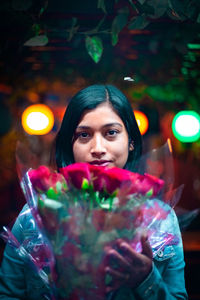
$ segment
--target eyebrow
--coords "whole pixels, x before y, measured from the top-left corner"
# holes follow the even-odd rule
[[[109,123],[102,126],[104,128],[112,126],[117,126],[115,125],[122,127],[123,127],[120,123],[116,122],[112,123]],[[88,126],[82,125],[81,126],[77,126],[77,129],[89,129],[92,127]]]

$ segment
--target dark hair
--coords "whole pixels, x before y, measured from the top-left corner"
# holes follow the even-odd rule
[[[110,103],[114,110],[119,116],[122,120],[125,125],[129,138],[129,143],[133,143],[134,147],[134,151],[129,151],[128,159],[124,168],[133,171],[135,163],[139,158],[141,154],[142,150],[142,141],[141,136],[133,111],[131,106],[125,95],[119,90],[115,87],[111,85],[97,85],[99,84],[90,86],[79,91],[70,101],[67,108],[59,131],[56,138],[56,163],[58,168],[66,166],[74,163],[74,159],[73,155],[72,144],[74,133],[81,118],[85,110],[91,110],[95,108],[99,105],[104,102]]]

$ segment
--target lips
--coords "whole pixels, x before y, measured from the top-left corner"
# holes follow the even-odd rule
[[[89,163],[92,165],[99,166],[107,166],[113,161],[103,160],[95,160]]]

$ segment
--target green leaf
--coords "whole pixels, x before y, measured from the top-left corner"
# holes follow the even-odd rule
[[[87,36],[85,40],[85,45],[88,53],[96,64],[97,63],[100,61],[103,51],[103,46],[102,41],[99,37],[95,36],[91,37]]]
[[[153,194],[153,189],[150,189],[146,194],[145,196],[147,197],[151,197]]]
[[[111,28],[112,32],[116,33],[118,34],[124,27],[127,23],[129,12],[129,11],[128,7],[125,7],[125,8],[118,11],[118,14],[114,19],[112,23],[112,27]]]
[[[87,190],[89,187],[89,183],[87,179],[85,177],[82,182],[81,190],[82,189],[83,190]]]
[[[61,193],[63,189],[67,189],[67,185],[65,183],[61,183],[59,180],[56,184],[56,191],[57,193]]]
[[[114,33],[112,33],[112,45],[115,46],[118,42],[118,34]]]
[[[27,11],[32,5],[32,0],[12,0],[12,6],[14,10],[23,11]]]
[[[200,23],[200,14],[199,14],[197,19],[197,23]]]
[[[58,194],[56,193],[52,187],[50,187],[47,192],[48,193],[46,193],[48,198],[51,199],[57,200],[56,199],[58,198]]]
[[[133,0],[129,0],[129,2],[131,6],[134,11],[138,12],[138,10],[136,6],[132,1]]]
[[[142,6],[144,4],[146,0],[138,0],[138,1]]]
[[[63,204],[59,202],[52,199],[47,199],[49,198],[45,199],[44,203],[44,207],[47,208],[51,208],[49,209],[55,210],[59,209],[64,206],[63,205]]]
[[[117,44],[118,40],[118,35],[122,29],[126,26],[128,19],[129,11],[128,7],[124,7],[126,8],[119,10],[118,14],[114,19],[112,23],[111,29],[112,33],[112,44],[113,46]]]
[[[200,7],[199,6],[199,10],[196,4],[196,1],[194,0],[190,0],[190,2],[189,0],[187,4],[186,2],[185,9],[185,13],[188,17],[189,18],[194,19],[192,20],[197,21],[199,11]]]
[[[153,13],[149,12],[148,15],[149,15],[153,18],[159,18],[167,11],[168,5],[168,0],[148,0],[149,9],[151,6],[153,9]]]
[[[24,46],[45,46],[48,42],[48,37],[45,35],[39,35],[37,36],[36,36],[30,39],[24,43]]]
[[[185,20],[186,18],[185,9],[185,5],[184,1],[180,0],[169,0],[169,5],[181,19],[181,20]]]
[[[140,15],[142,16],[135,17],[133,18],[133,22],[132,20],[128,27],[130,29],[144,29],[149,23],[149,21],[147,20],[145,15]]]
[[[38,36],[41,29],[40,26],[40,24],[33,24],[32,29],[33,33],[34,31],[35,36]]]
[[[47,8],[48,6],[48,0],[47,0],[44,2],[44,6],[40,9],[39,16],[40,17],[44,12]]]
[[[40,198],[38,198],[38,205],[39,209],[43,209],[45,205],[44,204],[44,200]]]
[[[105,14],[107,13],[104,0],[98,0],[98,3],[97,8],[98,8],[102,9]]]

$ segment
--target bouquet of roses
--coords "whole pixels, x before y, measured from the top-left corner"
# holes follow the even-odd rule
[[[32,248],[26,239],[20,246],[11,233],[7,231],[7,240],[16,247],[22,257],[26,256],[32,263],[41,277],[52,290],[52,299],[88,300],[105,298],[105,287],[109,282],[109,276],[104,277],[105,259],[105,247],[115,247],[118,239],[125,239],[136,251],[141,252],[140,234],[146,233],[152,248],[154,256],[164,245],[177,243],[177,237],[163,228],[163,224],[167,219],[172,208],[157,198],[164,184],[164,181],[148,174],[143,175],[114,167],[110,168],[92,165],[85,163],[76,163],[62,168],[57,172],[51,170],[45,166],[29,170],[22,179],[21,184],[31,212],[39,232],[38,236],[41,240],[36,253],[34,239],[30,237]]]

